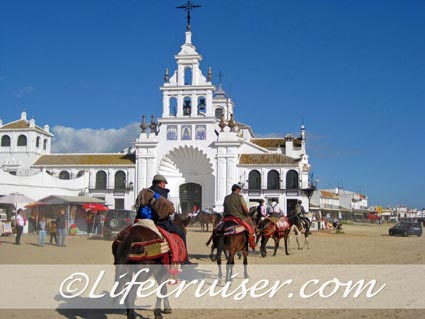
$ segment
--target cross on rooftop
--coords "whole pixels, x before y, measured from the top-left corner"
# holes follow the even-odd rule
[[[186,25],[187,31],[190,31],[190,20],[191,16],[190,13],[193,9],[202,7],[201,6],[201,5],[194,4],[189,0],[183,5],[175,7],[179,9],[184,9],[187,13],[187,27]]]

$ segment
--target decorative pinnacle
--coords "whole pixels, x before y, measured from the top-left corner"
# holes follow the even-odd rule
[[[226,125],[224,119],[224,113],[221,117],[219,125],[220,129],[221,127],[221,132],[224,132],[224,128]]]
[[[208,69],[207,81],[210,82],[212,81],[212,70],[210,66]]]
[[[145,133],[148,126],[147,125],[146,121],[146,117],[144,114],[142,117],[142,122],[140,126],[142,133]]]
[[[230,114],[230,119],[228,125],[230,129],[231,132],[235,132],[235,128],[236,124],[233,117],[233,114]]]
[[[165,83],[169,83],[169,69],[167,68],[166,67],[164,77],[164,81]]]

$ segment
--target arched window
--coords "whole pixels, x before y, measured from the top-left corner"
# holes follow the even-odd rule
[[[286,189],[295,189],[299,188],[298,177],[298,172],[294,170],[291,170],[287,172],[286,177]]]
[[[40,146],[40,137],[37,137],[36,140],[36,147],[39,148]]]
[[[96,182],[95,187],[96,189],[100,189],[104,190],[107,189],[107,176],[106,172],[102,171],[98,171],[96,174]]]
[[[192,85],[192,68],[190,67],[186,67],[184,71],[184,85]]]
[[[177,114],[177,99],[175,97],[171,97],[169,101],[169,114],[172,116],[176,116]]]
[[[114,188],[117,189],[125,189],[126,174],[122,171],[118,171],[115,173]]]
[[[261,189],[261,175],[259,171],[255,170],[254,170],[249,173],[248,184],[248,189],[251,189],[256,190]]]
[[[61,171],[59,174],[59,179],[68,180],[70,179],[70,175],[68,171]]]
[[[268,172],[267,179],[267,189],[280,189],[280,176],[277,170],[272,170]]]
[[[25,135],[21,135],[18,137],[17,146],[27,146],[27,137]]]
[[[77,175],[77,178],[83,176],[84,175],[84,171],[79,171]]]
[[[43,142],[43,149],[46,150],[47,150],[47,147],[48,141],[46,138]]]
[[[191,98],[189,97],[185,97],[183,103],[183,115],[186,116],[190,116],[191,114]]]
[[[223,114],[223,109],[221,108],[216,108],[215,111],[215,116],[217,119],[221,119],[221,118]]]
[[[205,97],[199,97],[198,100],[198,114],[201,113],[206,113],[206,102]]]
[[[11,140],[9,136],[7,135],[3,135],[1,141],[1,146],[4,147],[10,147],[11,143]]]

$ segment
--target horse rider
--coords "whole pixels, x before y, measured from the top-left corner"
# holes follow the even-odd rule
[[[137,213],[136,219],[150,219],[158,226],[167,231],[171,233],[176,233],[180,237],[181,237],[187,249],[186,235],[183,229],[178,225],[172,222],[170,216],[164,219],[159,220],[158,215],[147,205],[140,207]],[[152,184],[149,189],[153,191],[156,196],[161,196],[168,200],[169,200],[169,194],[170,190],[166,188],[167,180],[163,175],[158,174],[153,177]],[[184,264],[195,265],[198,263],[192,262],[187,258]]]
[[[303,224],[304,228],[308,228],[305,226],[310,223],[310,221],[306,215],[306,213],[301,200],[298,200],[296,205],[295,208],[296,214],[300,220]]]
[[[249,240],[252,245],[253,241],[255,244],[254,233],[254,228],[249,219],[248,220],[249,212],[246,203],[242,195],[240,195],[241,188],[238,184],[234,184],[231,189],[232,193],[226,196],[224,200],[223,207],[224,205],[224,211],[223,216],[225,217],[232,216],[238,218],[249,234]]]
[[[266,211],[266,209],[264,203],[265,203],[264,199],[260,199],[259,202],[259,204],[256,209],[256,221],[257,225],[262,221],[269,218],[270,216]]]
[[[276,200],[273,200],[270,204],[269,210],[268,214],[273,217],[278,217],[285,216],[285,214],[283,210],[281,208],[279,204]]]

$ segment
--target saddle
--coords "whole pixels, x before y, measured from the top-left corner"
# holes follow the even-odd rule
[[[131,243],[130,251],[128,256],[128,260],[134,262],[140,262],[162,258],[163,264],[168,265],[168,271],[172,274],[177,274],[179,271],[179,265],[187,259],[187,251],[183,241],[177,234],[168,232],[160,227],[156,226],[152,220],[143,219],[138,221],[134,224],[129,226],[120,232],[114,242],[114,245],[118,245],[130,231],[131,227],[142,227],[147,228],[155,232],[159,238],[148,241],[136,242]]]
[[[222,218],[215,228],[213,234],[217,236],[221,235],[225,236],[231,236],[239,234],[244,232],[248,232],[248,238],[250,246],[254,251],[255,247],[255,243],[254,232],[253,226],[250,225],[245,221],[237,217],[231,216],[227,216]]]
[[[227,217],[225,217],[219,222],[214,230],[214,234],[221,235],[226,236],[224,237],[236,235],[246,231],[245,227],[240,223],[241,219],[231,216]]]
[[[276,232],[279,238],[282,238],[284,235],[286,230],[290,228],[290,226],[289,222],[287,218],[282,216],[283,217],[271,217],[268,219],[270,223],[270,227],[265,226],[262,230],[265,237],[268,237],[272,235]]]

